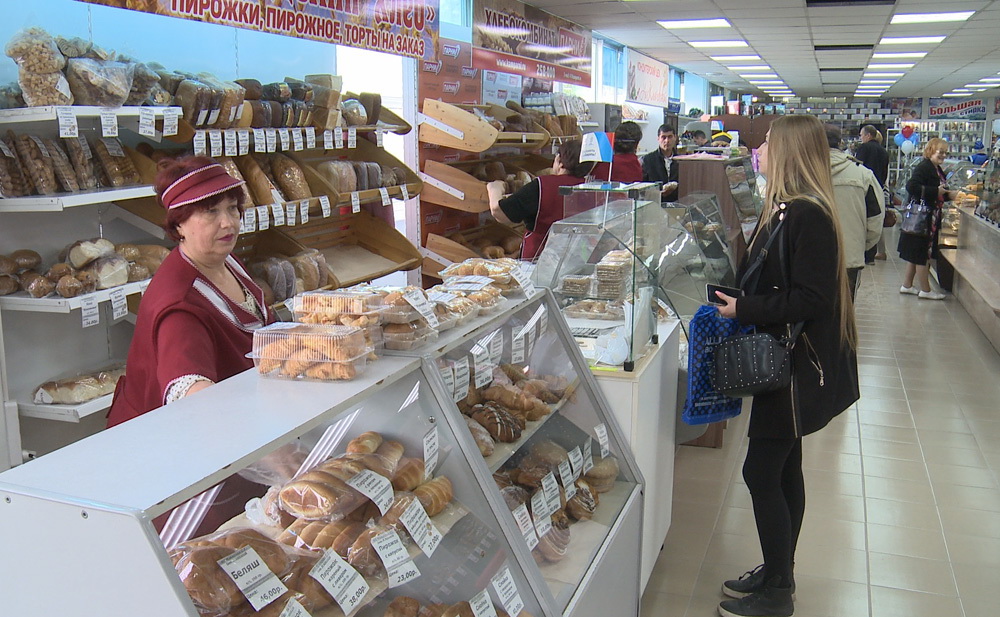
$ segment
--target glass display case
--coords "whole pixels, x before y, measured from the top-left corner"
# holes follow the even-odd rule
[[[975,214],[995,224],[1000,225],[1000,162],[993,158],[989,163],[984,174],[983,182],[976,194],[979,200],[975,210]]]
[[[942,167],[945,172],[948,189],[960,192],[954,201],[946,202],[943,209],[941,227],[942,243],[951,246],[956,246],[958,233],[961,222],[959,207],[974,205],[980,200],[977,193],[981,191],[986,169],[981,165],[977,165],[967,161],[947,161]]]
[[[379,359],[356,381],[325,383],[265,379],[252,370],[0,475],[0,566],[12,591],[4,599],[12,614],[203,616],[244,615],[362,617],[429,611],[528,617],[578,615],[638,614],[638,587],[612,582],[618,572],[637,580],[642,477],[563,321],[549,318],[555,305],[551,295],[538,294],[483,323],[452,331],[435,358],[394,356]],[[45,592],[58,579],[61,594]]]

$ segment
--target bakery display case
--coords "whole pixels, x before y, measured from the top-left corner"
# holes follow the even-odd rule
[[[254,369],[0,475],[0,562],[11,589],[5,604],[14,612],[55,614],[234,615],[269,614],[343,617],[415,614],[421,607],[439,612],[532,616],[638,614],[638,588],[620,582],[637,580],[642,501],[640,477],[627,447],[549,294],[535,294],[489,320],[454,329],[444,345],[424,357],[382,357],[354,380],[329,383],[262,378]],[[509,438],[529,401],[533,412],[516,439]],[[484,433],[501,438],[484,457]],[[44,592],[57,576],[63,593]],[[88,474],[66,474],[65,469],[86,467]],[[102,554],[101,568],[93,568],[93,554]]]
[[[975,210],[976,215],[995,224],[1000,225],[1000,163],[994,158],[989,163],[984,173],[982,184],[976,194],[980,198]]]
[[[981,192],[985,174],[984,166],[974,164],[968,161],[953,161],[950,165],[946,162],[944,167],[948,189],[959,192],[954,200],[945,203],[942,214],[941,229],[942,243],[951,246],[956,246],[961,219],[959,208],[965,206],[976,205],[980,198],[977,193]]]

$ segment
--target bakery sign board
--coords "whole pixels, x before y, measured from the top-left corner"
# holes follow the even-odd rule
[[[669,84],[669,65],[635,52],[631,48],[628,52],[627,83],[627,100],[667,108],[670,101],[668,94]]]
[[[928,119],[986,120],[987,114],[987,107],[985,99],[978,98],[963,100],[958,100],[946,98],[928,98]]]
[[[475,0],[473,23],[473,66],[483,70],[504,72],[537,79],[557,81],[587,87],[591,86],[591,32],[583,27],[516,0]]]
[[[100,0],[80,0],[90,3],[235,27],[370,50],[419,59],[433,59],[439,28],[439,0]]]

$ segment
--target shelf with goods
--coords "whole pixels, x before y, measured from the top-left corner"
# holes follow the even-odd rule
[[[642,488],[634,461],[563,324],[535,317],[556,309],[549,294],[516,305],[474,330],[444,358],[383,357],[355,381],[323,383],[267,379],[250,370],[208,389],[0,475],[0,494],[7,497],[1,530],[12,583],[29,592],[12,597],[14,611],[22,601],[50,612],[69,612],[83,593],[90,607],[155,615],[193,614],[197,607],[176,574],[162,565],[172,555],[180,560],[193,559],[200,546],[233,545],[222,554],[249,545],[266,554],[263,561],[295,592],[309,571],[324,580],[316,564],[324,549],[343,550],[351,541],[334,544],[332,532],[359,534],[366,525],[350,522],[358,512],[385,526],[404,510],[413,514],[352,541],[357,548],[334,559],[334,569],[349,575],[357,594],[303,589],[312,615],[339,615],[337,604],[362,617],[383,615],[388,604],[406,597],[446,606],[479,598],[513,615],[604,615],[615,605],[625,614],[638,613],[638,586],[604,583],[616,579],[634,581],[638,577],[639,516]],[[534,501],[525,487],[500,490],[454,400],[455,374],[446,383],[437,363],[469,357],[478,341],[476,332],[510,331],[530,338],[520,370],[580,375],[579,385],[509,462],[520,465],[531,450],[560,470],[546,477]],[[304,485],[291,478],[319,465],[333,474],[347,473],[352,486],[364,477],[373,487],[394,485],[412,492],[361,489],[364,496],[348,491],[328,504],[330,511],[346,514],[346,521],[308,524],[322,516],[295,497]],[[36,561],[44,560],[67,578],[67,594],[34,594]],[[234,482],[235,508],[210,510],[204,495],[236,473],[265,483]],[[371,536],[392,546],[391,530],[404,541],[390,571],[406,583],[388,584],[383,563],[393,563],[388,552],[368,547]],[[202,609],[211,604],[221,616],[246,609],[244,596],[238,593],[216,604],[211,595],[196,595]],[[109,547],[108,562],[100,571],[82,567],[95,545]],[[579,486],[580,495],[561,507],[559,482]],[[599,498],[587,502],[576,472],[592,481]],[[480,369],[499,372],[499,365],[475,365],[465,376],[467,390]],[[63,470],[85,464],[90,473],[71,482]],[[504,335],[501,362],[517,349],[515,339]],[[280,512],[257,506],[277,494],[282,495]],[[198,447],[206,435],[228,435],[213,448]],[[48,531],[39,541],[32,529],[43,521]],[[110,587],[96,583],[110,574],[120,584]],[[47,556],[57,549],[65,557],[53,565]],[[536,559],[529,551],[542,533]],[[518,520],[511,514],[512,498],[517,502]],[[533,518],[523,504],[535,506]]]
[[[495,147],[509,147],[530,150],[542,149],[549,141],[551,134],[535,121],[528,119],[528,125],[523,124],[524,117],[512,110],[496,105],[455,105],[425,98],[419,131],[419,138],[422,142],[469,152],[483,152]],[[508,122],[516,118],[522,123],[518,127],[531,130],[509,130]],[[499,129],[493,123],[502,124]]]

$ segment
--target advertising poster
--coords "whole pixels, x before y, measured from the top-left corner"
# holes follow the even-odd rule
[[[81,0],[88,3],[139,11],[342,45],[420,59],[433,58],[439,30],[439,0],[395,0],[380,2],[358,0]]]
[[[669,94],[669,65],[635,52],[631,48],[628,52],[627,79],[627,100],[662,107],[668,107],[670,101]]]
[[[923,111],[922,98],[895,98],[887,100],[888,106],[892,111],[892,114],[902,120],[917,120],[921,119]]]
[[[480,71],[472,67],[472,48],[470,43],[447,39],[440,39],[439,50],[435,57],[421,61],[418,79],[421,99],[429,98],[455,104],[478,104],[482,102]]]
[[[516,0],[475,0],[474,5],[473,30],[473,66],[482,69],[516,74],[526,77],[546,79],[588,87],[591,85],[591,31]]]
[[[944,98],[928,98],[928,119],[987,120],[987,107],[986,100],[981,98],[964,99]]]
[[[482,91],[483,103],[494,104],[504,107],[508,101],[514,101],[520,105],[522,100],[522,76],[494,71],[485,70],[481,72],[483,76]]]

